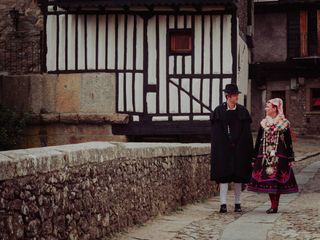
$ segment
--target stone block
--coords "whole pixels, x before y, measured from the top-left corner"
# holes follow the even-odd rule
[[[41,110],[43,105],[43,86],[42,82],[43,80],[43,76],[41,75],[30,75],[30,89],[29,93],[30,107],[30,111],[34,113],[40,113]]]
[[[30,106],[30,89],[31,91],[30,82],[30,77],[28,76],[2,76],[2,78],[0,78],[1,92],[0,91],[1,99],[1,103],[5,106],[16,111],[22,112],[23,111],[28,111],[31,109]]]
[[[79,121],[78,114],[76,113],[61,113],[60,116],[60,122],[63,123],[70,123],[77,124]]]
[[[57,81],[57,75],[48,74],[44,74],[43,76],[42,85],[43,92],[42,99],[42,109],[41,109],[43,113],[49,113],[56,112],[56,101]]]
[[[107,73],[96,73],[94,74],[82,74],[81,81],[81,104],[80,111],[88,113],[115,113],[116,90],[115,83],[115,74]]]
[[[80,102],[81,80],[81,74],[60,74],[62,75],[58,75],[57,81],[56,92],[56,111],[62,113],[76,113],[80,111]]]
[[[30,175],[38,173],[48,172],[60,169],[64,167],[65,163],[64,156],[61,152],[57,151],[47,148],[30,148],[32,149],[19,150],[7,151],[3,151],[0,153],[11,160],[2,162],[6,163],[8,167],[9,165],[15,169],[15,171],[9,171],[6,176],[11,178],[16,177]]]
[[[49,113],[47,114],[40,114],[40,116],[41,122],[46,123],[55,123],[60,121],[60,114],[58,113]]]
[[[0,226],[9,226],[4,228],[1,236],[8,236],[8,239],[19,239],[14,234],[40,239],[76,239],[80,237],[84,239],[106,239],[113,233],[138,223],[143,223],[157,215],[175,210],[183,204],[190,203],[208,198],[214,194],[214,185],[210,180],[210,158],[208,144],[154,143],[128,143],[91,142],[87,143],[0,152],[0,208],[1,212],[0,221]]]

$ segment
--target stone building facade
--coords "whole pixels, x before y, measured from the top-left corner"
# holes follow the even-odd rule
[[[240,98],[240,103],[250,107],[250,86],[248,80],[248,64],[250,60],[251,34],[253,10],[253,2],[249,0],[177,1],[168,0],[154,1],[87,1],[5,0],[0,2],[0,104],[16,110],[33,113],[25,133],[24,147],[33,147],[92,141],[146,141],[208,141],[210,137],[210,127],[209,116],[211,111],[224,100],[222,90],[228,82],[237,82],[243,94]],[[188,39],[189,54],[180,53],[178,48],[172,54],[169,38],[178,39],[181,33],[185,33]],[[128,37],[133,41],[126,41]],[[212,51],[205,51],[206,47]]]
[[[312,134],[316,135],[320,133],[320,70],[320,33],[319,25],[320,21],[320,1],[258,1],[255,3],[254,36],[253,63],[250,66],[250,77],[252,80],[252,114],[254,122],[253,128],[257,130],[259,126],[259,122],[264,116],[264,106],[267,99],[278,97],[282,98],[285,103],[285,112],[287,117],[291,122],[295,134]]]
[[[5,0],[0,2],[0,104],[18,112],[30,112],[31,116],[21,144],[22,148],[58,145],[91,141],[127,141],[125,136],[112,134],[112,124],[123,124],[129,122],[126,114],[116,114],[115,109],[115,80],[113,74],[103,73],[73,74],[67,75],[48,74],[43,70],[42,61],[44,54],[43,32],[44,28],[43,17],[38,1],[34,0]]]
[[[43,31],[43,19],[40,8],[38,6],[36,0],[3,0],[0,4],[0,73],[17,74],[40,72],[41,42]]]

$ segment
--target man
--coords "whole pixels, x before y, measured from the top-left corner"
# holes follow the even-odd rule
[[[252,168],[251,164],[253,151],[253,143],[250,125],[252,121],[248,110],[243,106],[237,103],[240,92],[236,84],[228,84],[224,90],[226,101],[215,109],[211,116],[212,130],[211,159],[211,180],[215,181],[219,183],[220,191],[220,213],[227,213],[227,202],[226,200],[228,188],[228,183],[234,182],[235,202],[235,212],[242,212],[240,197],[243,183],[249,183],[251,176]]]

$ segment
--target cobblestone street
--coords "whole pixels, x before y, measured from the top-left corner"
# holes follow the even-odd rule
[[[320,195],[320,173],[319,168],[316,174],[307,184],[303,186],[300,196],[294,201],[289,204],[287,208],[281,215],[274,224],[274,228],[268,233],[268,239],[320,239],[320,201],[319,203]],[[320,157],[315,157],[314,159],[320,160]]]
[[[115,240],[152,239],[157,239],[162,240],[169,239],[173,240],[182,239],[186,240],[193,239],[209,240],[218,239],[225,239],[229,240],[234,239],[273,239],[320,239],[320,201],[320,155],[317,155],[319,148],[318,139],[299,139],[295,145],[297,159],[302,160],[297,162],[295,169],[296,176],[300,189],[299,194],[282,195],[280,201],[279,214],[266,215],[265,210],[270,206],[267,194],[256,194],[245,190],[242,194],[242,204],[244,212],[241,214],[233,212],[233,191],[229,191],[228,200],[228,206],[229,212],[222,215],[218,213],[219,207],[219,197],[217,196],[206,201],[184,207],[169,215],[165,216],[161,216],[140,226],[132,228],[114,237]]]
[[[320,0],[56,0],[0,0],[0,240],[233,240],[320,240]]]

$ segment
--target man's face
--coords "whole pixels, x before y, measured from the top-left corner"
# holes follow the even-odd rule
[[[230,94],[227,96],[227,100],[230,102],[235,104],[238,103],[239,98],[239,94]]]

